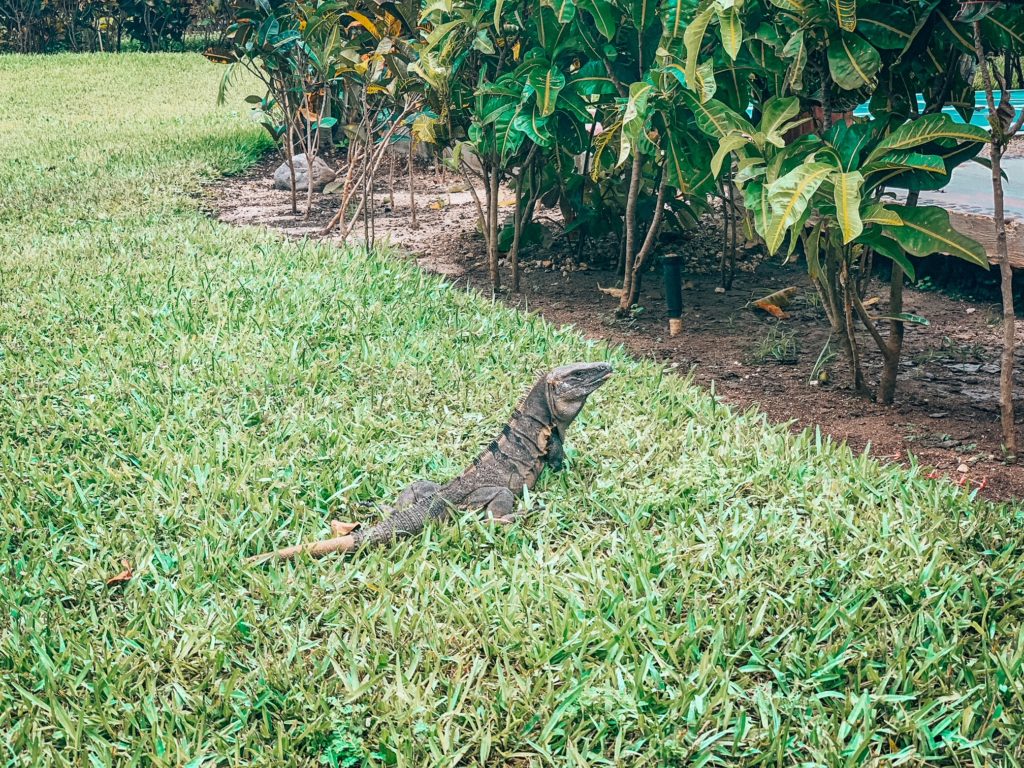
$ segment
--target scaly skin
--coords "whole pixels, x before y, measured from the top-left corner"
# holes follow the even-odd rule
[[[463,473],[443,486],[425,481],[414,483],[400,495],[391,514],[382,522],[364,531],[348,532],[355,526],[345,523],[333,523],[336,532],[345,534],[328,540],[291,547],[249,559],[261,561],[270,557],[289,558],[303,553],[319,556],[337,551],[351,551],[418,534],[429,519],[446,519],[452,510],[482,509],[495,522],[508,523],[516,517],[515,502],[525,488],[532,489],[546,465],[558,472],[564,459],[563,446],[566,430],[581,410],[588,397],[611,376],[611,366],[605,363],[578,363],[557,368],[541,377],[519,404],[502,432]]]

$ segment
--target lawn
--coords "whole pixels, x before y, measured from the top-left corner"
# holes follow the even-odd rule
[[[221,71],[193,54],[0,58],[0,504],[0,750],[4,765],[300,766],[305,765],[1015,765],[1024,762],[1024,531],[1018,510],[987,505],[918,468],[886,467],[817,436],[767,425],[756,412],[734,413],[682,378],[425,276],[397,254],[338,249],[210,222],[198,201],[203,179],[242,169],[268,147],[235,90],[226,109],[214,104]],[[245,568],[242,556],[324,534],[330,517],[373,519],[356,501],[388,500],[412,479],[453,476],[494,435],[537,370],[576,359],[612,359],[617,376],[593,397],[570,433],[568,471],[543,478],[523,523],[494,529],[467,516],[414,540],[351,558]],[[135,573],[125,584],[105,584],[127,561]]]

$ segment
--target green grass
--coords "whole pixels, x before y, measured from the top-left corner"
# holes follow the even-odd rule
[[[885,467],[807,432],[798,436],[718,405],[708,393],[646,364],[444,285],[393,255],[340,250],[210,222],[195,201],[201,179],[242,168],[267,146],[254,125],[213,103],[220,70],[191,55],[0,58],[0,501],[0,751],[4,765],[302,766],[325,765],[1009,765],[1024,762],[1024,551],[1019,514],[983,504],[920,471]],[[617,377],[595,395],[570,433],[569,471],[542,479],[525,522],[495,530],[466,517],[411,541],[353,558],[243,568],[241,556],[324,534],[330,516],[373,518],[354,501],[390,498],[413,478],[448,478],[492,436],[536,371],[567,360],[612,358]],[[137,570],[127,585],[105,586],[124,559]]]

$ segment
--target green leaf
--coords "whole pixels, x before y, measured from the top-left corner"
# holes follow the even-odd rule
[[[726,157],[733,152],[749,144],[749,139],[739,134],[731,134],[722,137],[719,142],[719,146],[712,158],[710,167],[713,174],[716,178],[720,175],[722,166]]]
[[[720,25],[720,31],[723,47],[730,59],[735,61],[740,51],[743,40],[743,28],[738,9],[734,5],[718,12],[718,17]]]
[[[542,117],[548,117],[555,111],[558,95],[564,87],[566,82],[565,74],[552,66],[550,69],[536,69],[531,72],[528,78],[528,82],[535,90],[537,106]]]
[[[671,74],[681,86],[686,87],[687,80],[686,79],[684,67],[676,63],[672,63],[664,67],[663,71],[668,74]]]
[[[571,89],[565,89],[559,94],[558,105],[558,112],[563,114],[568,118],[576,121],[582,124],[588,124],[592,122],[594,118],[589,112],[587,102],[578,94]]]
[[[556,133],[560,146],[575,154],[584,153],[589,145],[589,132],[586,128],[584,123],[572,118],[569,114],[560,111],[555,114]]]
[[[879,227],[875,226],[867,228],[856,241],[871,248],[877,253],[893,261],[901,266],[908,278],[912,281],[916,280],[916,271],[912,263],[898,243],[890,238],[884,235]]]
[[[605,0],[577,0],[577,5],[591,16],[598,31],[605,39],[610,40],[614,38],[617,28],[618,15],[614,7]]]
[[[910,31],[914,25],[914,20],[908,9],[899,5],[889,4],[883,5],[873,4],[858,10],[857,26],[860,34],[870,41],[877,48],[885,50],[902,50],[910,40]]]
[[[575,91],[583,96],[600,95],[612,95],[617,93],[614,83],[608,76],[606,68],[601,61],[593,60],[586,63],[577,71],[570,82]]]
[[[835,171],[835,166],[828,163],[812,162],[800,166],[784,176],[771,183],[768,187],[768,198],[771,205],[771,219],[764,237],[770,253],[774,254],[781,245],[788,230],[804,215],[814,194],[827,177]]]
[[[515,124],[520,112],[518,106],[504,111],[494,124],[495,140],[495,147],[498,152],[502,162],[507,162],[518,150],[523,144],[525,137],[524,131]]]
[[[549,146],[552,137],[546,126],[548,118],[540,115],[535,110],[528,113],[521,112],[517,114],[512,122],[512,126],[523,133],[534,142],[542,146]]]
[[[549,7],[553,9],[559,23],[566,24],[570,22],[575,18],[576,12],[576,6],[573,0],[541,0],[541,5]]]
[[[834,81],[844,90],[855,90],[873,83],[875,77],[881,68],[881,56],[875,48],[860,36],[848,33],[842,33],[833,39],[828,48],[827,55],[830,73]]]
[[[649,26],[656,16],[657,0],[629,0],[624,4],[628,10],[631,19],[636,29],[641,30],[647,30]]]
[[[876,202],[871,202],[862,206],[861,211],[861,219],[865,224],[872,223],[890,226],[900,226],[903,222],[899,214],[880,203]]]
[[[696,90],[695,83],[699,52],[708,26],[714,16],[715,10],[713,6],[708,6],[686,27],[683,38],[686,53],[685,68],[687,87]]]
[[[981,127],[955,122],[950,116],[941,113],[923,116],[905,123],[879,142],[867,158],[868,162],[874,161],[889,152],[897,150],[906,150],[938,139],[951,139],[961,142],[986,142],[989,134]]]
[[[873,161],[863,165],[862,170],[865,174],[875,173],[892,170],[918,170],[945,175],[947,171],[942,158],[936,155],[927,155],[909,151],[898,151],[887,153]]]
[[[712,60],[707,60],[697,67],[695,86],[701,101],[705,102],[713,98],[717,90],[717,82],[715,78],[714,63]]]
[[[644,81],[638,81],[630,85],[629,94],[623,116],[620,149],[617,164],[623,163],[633,149],[634,145],[641,140],[647,118],[647,105],[649,96],[653,89],[652,85]]]
[[[830,0],[830,3],[833,7],[835,14],[836,20],[840,29],[847,32],[853,32],[857,26],[857,0]]]
[[[743,189],[745,206],[752,215],[756,232],[765,240],[771,220],[771,206],[768,197],[768,186],[760,181],[749,181]]]
[[[799,99],[795,97],[774,97],[767,100],[764,104],[759,129],[768,137],[775,136],[779,141],[783,140],[779,131],[786,123],[799,114],[800,108]],[[777,144],[777,146],[784,146],[784,144]]]
[[[687,28],[687,20],[696,8],[696,3],[691,0],[669,0],[665,4],[662,13],[664,28],[664,35],[669,39],[676,39],[682,36]]]
[[[949,214],[945,209],[933,206],[921,206],[919,207],[904,207],[898,210],[904,225],[897,227],[887,227],[885,231],[908,252],[916,256],[925,256],[937,253],[943,253],[958,257],[987,269],[989,264],[985,249],[974,240],[960,233],[953,228],[949,220]]]
[[[834,197],[837,220],[843,236],[843,245],[848,244],[860,235],[864,229],[860,214],[861,197],[864,178],[861,173],[855,171],[846,173],[842,172],[836,174],[834,178]]]
[[[771,4],[781,9],[793,12],[804,16],[808,11],[807,3],[802,0],[770,0]]]
[[[787,75],[787,79],[794,89],[799,90],[804,89],[803,76],[807,62],[807,47],[805,41],[805,32],[801,29],[788,40],[783,48],[783,56],[791,61]]]
[[[829,143],[836,151],[841,166],[844,171],[851,171],[860,165],[860,157],[865,147],[870,144],[873,132],[873,127],[871,123],[854,123],[848,126],[845,120],[835,122],[826,137]]]
[[[670,186],[674,187],[682,194],[689,194],[693,185],[699,181],[700,169],[695,168],[690,158],[690,152],[689,141],[693,139],[685,134],[677,136],[670,136],[667,142],[665,161],[666,182]]]
[[[925,317],[910,313],[900,313],[895,315],[885,315],[876,317],[875,320],[881,320],[898,321],[927,326],[931,324]]]
[[[686,104],[694,114],[698,128],[707,135],[720,139],[729,133],[736,132],[752,135],[756,132],[748,120],[719,101],[711,99],[706,102],[701,102],[698,97],[689,91],[684,91],[682,95]]]

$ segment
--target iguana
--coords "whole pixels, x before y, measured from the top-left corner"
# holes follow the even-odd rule
[[[286,548],[247,559],[255,561],[309,554],[316,557],[339,551],[352,551],[420,533],[428,519],[445,519],[451,510],[483,510],[495,523],[511,523],[520,513],[515,512],[515,501],[525,488],[533,488],[545,465],[560,471],[564,458],[563,446],[566,430],[581,410],[587,398],[609,378],[613,370],[608,363],[578,363],[559,367],[542,376],[521,401],[500,434],[463,473],[444,485],[422,480],[413,483],[400,494],[386,519],[364,531],[352,523],[332,522],[333,538]]]

